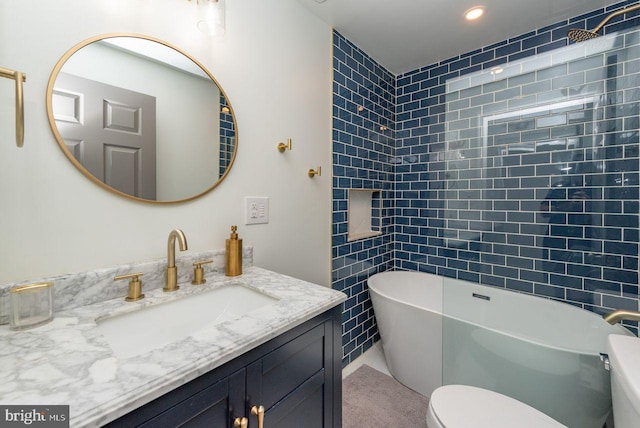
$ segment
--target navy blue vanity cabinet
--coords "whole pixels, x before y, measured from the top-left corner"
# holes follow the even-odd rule
[[[262,345],[110,423],[107,427],[143,427],[147,428],[184,427],[197,427],[232,428],[235,418],[248,418],[248,428],[258,428],[258,417],[251,414],[251,408],[264,406],[264,428],[340,428],[342,423],[341,410],[342,395],[340,306],[338,306],[290,330]]]
[[[137,426],[147,428],[182,427],[230,427],[233,423],[233,413],[242,414],[244,407],[244,393],[245,370],[242,369],[228,377],[218,381],[208,387],[141,424],[130,424],[125,423],[119,426]]]
[[[327,361],[332,362],[330,347],[325,347],[325,324],[320,324],[301,336],[271,352],[259,360],[247,366],[247,398],[251,407],[262,405],[265,410],[264,423],[266,427],[290,427],[320,428],[328,426],[323,422],[331,417],[330,413],[324,414],[325,406],[326,389],[331,389],[332,379],[326,380],[326,371],[330,371],[332,367],[327,367]]]

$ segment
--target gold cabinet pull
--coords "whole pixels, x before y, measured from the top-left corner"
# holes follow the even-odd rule
[[[251,415],[257,416],[258,422],[258,428],[264,428],[264,410],[265,412],[264,406],[260,405],[261,406],[253,406],[251,409]]]
[[[233,426],[235,427],[246,428],[248,427],[248,419],[245,417],[239,418],[239,417],[235,419],[234,422]]]
[[[130,302],[136,301],[144,298],[144,294],[142,294],[142,282],[140,278],[144,273],[133,273],[135,274],[120,275],[115,277],[114,281],[125,279],[130,279],[128,293],[127,298],[126,296],[125,301]]]
[[[318,165],[317,170],[309,169],[308,171],[308,175],[311,179],[312,178],[317,175],[317,176],[321,176],[321,167],[319,166]]]
[[[290,139],[287,139],[287,143],[279,142],[277,146],[278,151],[281,153],[285,152],[285,150],[292,150],[292,139],[288,138]]]
[[[208,260],[196,262],[193,263],[194,269],[194,278],[192,282],[190,282],[194,285],[200,285],[206,283],[206,279],[204,277],[204,270],[202,266],[202,265],[206,264],[211,263],[215,260],[211,259]]]

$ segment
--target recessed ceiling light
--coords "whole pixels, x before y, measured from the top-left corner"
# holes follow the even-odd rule
[[[485,10],[484,6],[476,6],[474,7],[469,9],[464,13],[465,19],[470,20],[476,20],[482,16],[484,14]]]

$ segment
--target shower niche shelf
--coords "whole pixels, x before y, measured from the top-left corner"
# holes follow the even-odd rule
[[[347,240],[352,241],[382,235],[381,225],[382,223],[381,216],[382,207],[381,196],[381,190],[377,189],[349,189],[348,200],[348,233]]]

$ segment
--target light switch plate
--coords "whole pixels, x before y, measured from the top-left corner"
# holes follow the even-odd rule
[[[269,197],[245,197],[245,225],[256,224],[265,224],[269,222]]]

